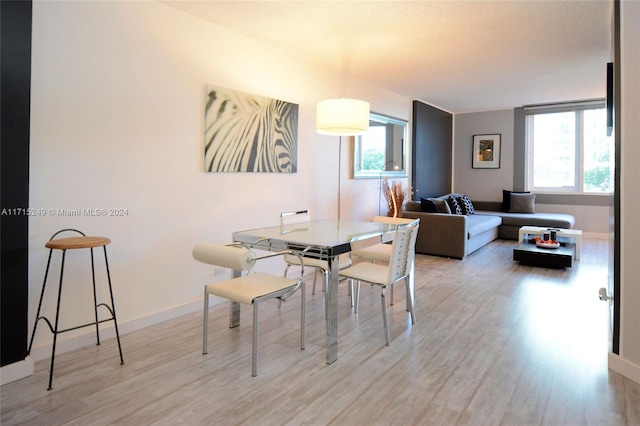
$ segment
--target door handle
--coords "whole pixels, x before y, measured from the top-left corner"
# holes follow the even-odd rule
[[[608,296],[606,288],[600,288],[599,291],[599,299],[602,301],[606,301],[613,300],[613,297],[609,296]]]

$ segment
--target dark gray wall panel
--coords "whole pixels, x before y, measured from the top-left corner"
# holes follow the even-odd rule
[[[418,200],[422,197],[438,196],[451,192],[452,184],[452,138],[453,118],[452,114],[419,101],[413,101],[412,131],[412,184],[414,193],[413,198]]]
[[[0,122],[1,153],[0,200],[2,212],[0,234],[0,340],[0,358],[2,367],[25,359],[27,347],[28,273],[28,217],[25,210],[29,205],[29,150],[30,116],[31,50],[31,33],[32,1],[8,1],[2,0],[0,4],[0,65],[0,85],[1,89]]]

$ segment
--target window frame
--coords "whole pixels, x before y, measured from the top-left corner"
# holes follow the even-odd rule
[[[567,103],[524,107],[525,121],[525,156],[524,185],[526,190],[542,194],[562,194],[595,195],[609,196],[613,194],[613,190],[609,192],[586,191],[584,178],[585,164],[584,111],[602,109],[606,109],[606,104],[604,98],[595,100]],[[533,165],[534,157],[534,135],[532,130],[534,117],[545,114],[552,114],[573,111],[575,118],[574,141],[575,145],[574,150],[575,161],[574,168],[574,186],[552,187],[534,186],[534,169]]]

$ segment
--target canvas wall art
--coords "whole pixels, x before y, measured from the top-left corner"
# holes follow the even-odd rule
[[[205,171],[210,172],[247,172],[270,173],[297,173],[297,163],[298,105],[288,102],[211,85],[207,85],[205,116]]]

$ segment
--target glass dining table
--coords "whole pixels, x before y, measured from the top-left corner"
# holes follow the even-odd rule
[[[329,266],[329,285],[325,296],[327,301],[326,363],[330,364],[336,361],[338,357],[337,341],[338,337],[338,305],[339,259],[340,255],[380,243],[388,242],[392,240],[397,225],[373,222],[329,219],[288,225],[270,227],[234,232],[232,241],[243,243],[248,246],[270,251],[294,250],[304,255],[326,260]],[[240,309],[238,304],[232,304],[230,323],[239,324]]]

